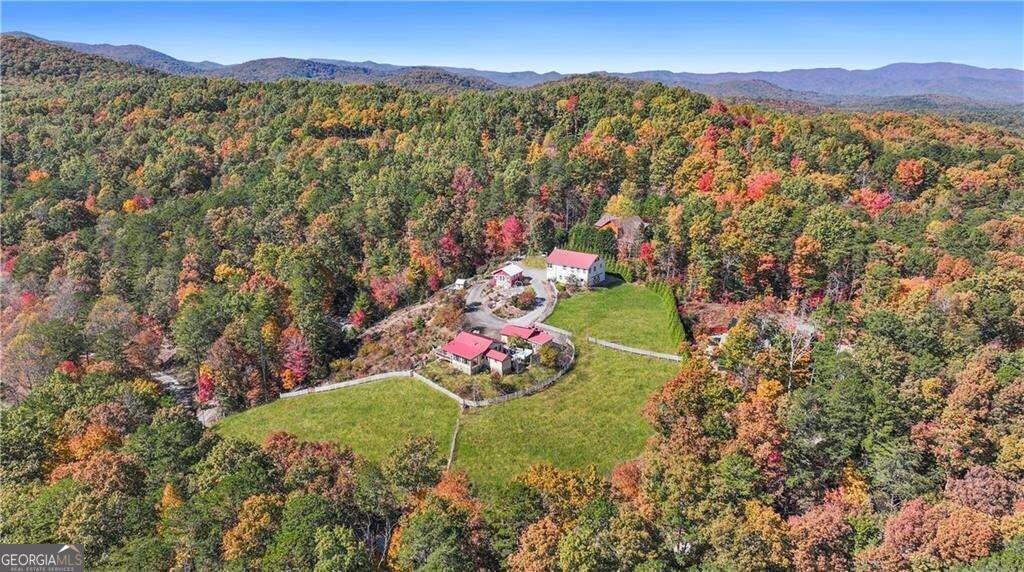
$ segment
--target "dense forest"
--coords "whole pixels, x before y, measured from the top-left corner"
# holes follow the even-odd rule
[[[90,565],[124,569],[432,569],[592,570],[629,569],[786,570],[1010,569],[1024,566],[1024,140],[996,126],[897,112],[800,115],[719,102],[683,89],[590,76],[525,89],[441,94],[384,85],[347,86],[309,81],[246,83],[226,79],[168,76],[26,39],[3,37],[1,372],[5,405],[0,435],[3,542],[83,542]],[[235,412],[274,399],[281,391],[325,379],[359,348],[353,333],[493,260],[568,244],[591,244],[636,279],[666,282],[681,303],[728,303],[743,309],[713,361],[700,348],[648,401],[643,414],[655,432],[638,459],[626,459],[609,475],[537,465],[484,502],[463,474],[444,470],[431,439],[412,439],[380,463],[362,458],[342,444],[301,442],[277,433],[260,445],[217,437],[146,376],[166,348],[198,379],[197,399]],[[648,224],[637,251],[615,251],[592,225],[604,213],[641,216]],[[803,348],[777,315],[813,323],[816,333]]]

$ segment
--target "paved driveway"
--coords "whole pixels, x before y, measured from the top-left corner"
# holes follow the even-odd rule
[[[507,321],[493,314],[486,306],[484,293],[487,286],[487,280],[482,280],[474,284],[467,293],[465,318],[469,329],[478,328],[488,335],[496,337],[503,326],[507,323],[524,326],[545,320],[550,314],[554,308],[556,297],[554,287],[546,278],[546,269],[524,267],[524,274],[529,277],[532,286],[537,295],[540,305],[521,317]]]
[[[467,293],[465,304],[466,308],[464,316],[467,329],[481,332],[492,337],[497,337],[500,330],[504,325],[506,321],[494,315],[487,307],[484,298],[484,292],[487,286],[485,281],[481,281],[474,284]]]
[[[531,279],[531,285],[536,293],[541,304],[522,317],[510,320],[509,321],[516,325],[528,325],[545,320],[553,310],[557,296],[553,285],[546,279],[546,269],[530,268],[524,268],[524,273]]]

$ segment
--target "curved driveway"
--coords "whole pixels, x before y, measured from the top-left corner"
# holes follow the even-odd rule
[[[523,316],[515,319],[506,320],[493,314],[484,303],[484,291],[487,284],[486,280],[479,281],[470,288],[466,297],[466,305],[467,309],[465,316],[468,328],[479,328],[485,333],[496,338],[500,330],[506,323],[525,326],[545,320],[553,310],[557,296],[553,285],[546,279],[546,269],[524,267],[524,274],[530,278],[531,284],[541,304]]]

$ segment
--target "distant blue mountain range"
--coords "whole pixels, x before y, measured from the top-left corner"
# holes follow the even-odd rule
[[[1024,70],[983,68],[953,63],[896,63],[872,70],[849,70],[841,68],[798,69],[776,72],[729,72],[706,74],[654,70],[624,73],[600,71],[595,73],[689,88],[712,96],[802,102],[819,105],[850,106],[888,103],[897,107],[908,102],[927,105],[1024,105]],[[524,88],[568,77],[556,72],[539,73],[531,71],[505,72],[438,66],[400,66],[384,63],[330,59],[268,58],[228,66],[209,61],[196,62],[184,61],[140,45],[88,44],[44,39],[21,32],[12,33],[60,45],[76,50],[173,74],[231,77],[244,81],[272,81],[282,79],[311,79],[353,83],[414,81],[424,78],[467,89]]]

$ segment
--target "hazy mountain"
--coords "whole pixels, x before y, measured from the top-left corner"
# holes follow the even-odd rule
[[[0,71],[5,85],[12,84],[28,78],[56,79],[70,81],[118,78],[122,79],[147,76],[159,77],[167,74],[159,71],[117,61],[110,58],[85,53],[55,44],[36,40],[25,34],[2,34],[0,38]]]
[[[499,85],[484,78],[463,76],[451,73],[441,68],[385,66],[366,65],[350,62],[328,63],[323,60],[306,60],[287,58],[273,58],[256,60],[234,65],[225,66],[206,72],[202,75],[234,78],[243,81],[274,81],[282,79],[302,79],[335,81],[342,83],[371,83],[382,82],[399,86],[437,91],[445,91],[471,89],[484,90],[497,89]]]
[[[224,66],[205,72],[204,75],[234,78],[243,81],[274,81],[282,79],[301,79],[328,80],[345,82],[356,81],[372,81],[378,73],[365,67],[349,66],[341,66],[309,60],[279,57],[253,60],[238,64]]]
[[[1024,103],[1024,70],[980,68],[968,65],[948,63],[898,63],[871,70],[848,70],[841,68],[823,68],[766,72],[697,74],[665,71],[648,71],[620,74],[637,79],[662,82],[668,85],[709,85],[750,81],[766,82],[787,90],[839,96],[887,97],[931,94],[957,96],[974,100],[1004,103]]]
[[[469,68],[443,67],[443,69],[457,74],[482,77],[504,86],[513,87],[528,87],[557,80],[565,76],[551,70],[543,74],[531,71],[504,72],[480,70]]]
[[[197,74],[223,67],[221,65],[211,61],[193,62],[177,59],[158,51],[138,45],[88,44],[84,43],[50,40],[22,32],[12,32],[10,35],[42,41],[66,47],[82,53],[100,56],[119,61],[178,75]]]
[[[897,63],[871,70],[849,70],[841,68],[796,69],[778,72],[729,72],[706,74],[653,70],[627,73],[597,72],[608,75],[685,87],[716,97],[805,102],[825,106],[872,106],[890,104],[912,105],[916,101],[928,108],[955,106],[1024,105],[1024,70],[982,68],[960,64],[938,62],[934,63]],[[269,58],[232,65],[184,61],[142,46],[130,45],[121,46],[51,41],[81,52],[98,55],[174,74],[192,74],[234,78],[244,81],[273,81],[281,79],[304,79],[359,83],[382,81],[407,86],[417,86],[422,82],[447,89],[492,89],[499,86],[522,88],[558,80],[568,76],[554,72],[539,73],[531,71],[504,72],[452,67],[400,66],[378,62],[323,59]]]
[[[565,76],[556,72],[551,71],[543,74],[531,71],[507,72],[492,71],[467,68],[440,66],[429,66],[457,75],[487,79],[498,85],[510,87],[528,87],[560,79]],[[395,71],[401,69],[405,66],[400,66],[370,61],[355,61],[315,58],[312,61],[344,66],[358,66],[380,71]]]
[[[838,97],[826,94],[786,89],[772,83],[761,80],[732,80],[715,83],[701,83],[693,81],[680,82],[676,84],[707,95],[720,98],[736,98],[758,100],[798,101],[827,106],[832,105],[838,105],[842,102]]]
[[[310,61],[346,67],[359,67],[382,72],[398,70],[404,66],[381,63],[370,61],[351,61],[335,59],[312,58]]]
[[[394,71],[388,72],[384,80],[387,83],[404,87],[408,87],[438,91],[445,91],[471,89],[486,91],[503,87],[487,78],[452,73],[443,68],[429,67],[409,67],[407,68],[399,68]]]

